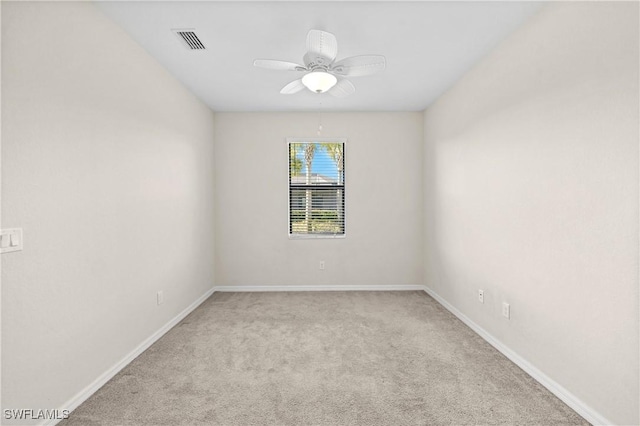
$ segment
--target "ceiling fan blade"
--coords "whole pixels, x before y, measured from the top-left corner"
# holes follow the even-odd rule
[[[304,57],[304,61],[307,66],[312,63],[316,65],[327,65],[327,66],[333,62],[337,54],[337,41],[334,35],[328,32],[317,30],[310,30],[307,35],[307,39],[306,44],[307,52]]]
[[[306,88],[307,87],[303,84],[301,79],[298,79],[293,81],[289,83],[281,89],[280,93],[283,94],[293,94],[298,92]]]
[[[386,65],[386,60],[384,56],[378,55],[363,55],[361,56],[355,56],[346,58],[335,63],[332,67],[332,72],[336,74],[347,76],[362,76],[376,73],[385,69]]]
[[[345,97],[354,93],[355,93],[355,87],[350,81],[345,79],[342,79],[336,83],[327,93],[335,97]]]
[[[253,63],[254,66],[259,67],[277,70],[298,71],[307,71],[306,67],[295,63],[277,60],[260,59],[256,59]]]

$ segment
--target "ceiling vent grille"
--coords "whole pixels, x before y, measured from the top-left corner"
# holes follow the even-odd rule
[[[201,50],[206,49],[204,45],[195,33],[194,29],[175,29],[171,31],[173,31],[186,46],[189,50]]]

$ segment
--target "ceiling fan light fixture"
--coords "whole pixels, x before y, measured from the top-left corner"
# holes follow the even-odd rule
[[[313,92],[318,93],[323,93],[327,91],[333,87],[337,82],[337,78],[333,75],[329,73],[322,71],[314,71],[307,74],[302,77],[302,82],[307,88]]]

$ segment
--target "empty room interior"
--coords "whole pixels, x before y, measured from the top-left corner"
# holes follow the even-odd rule
[[[78,1],[1,1],[1,422],[8,425],[189,424],[247,425],[640,424],[639,159],[640,106],[639,2],[239,1]]]

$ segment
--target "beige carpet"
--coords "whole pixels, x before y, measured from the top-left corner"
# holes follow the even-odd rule
[[[62,425],[178,425],[207,424],[230,425],[476,425],[481,424],[538,425],[589,424],[423,292],[302,292],[298,293],[216,293],[73,412]]]

